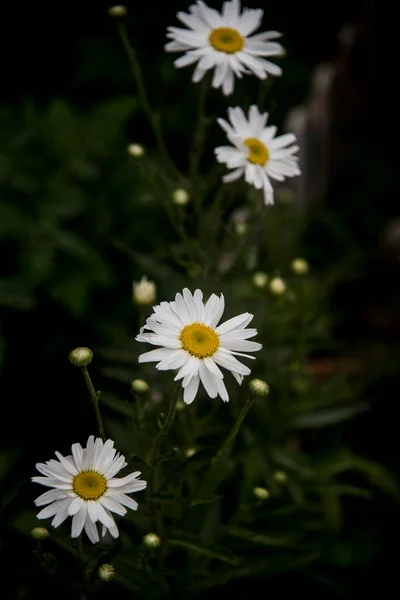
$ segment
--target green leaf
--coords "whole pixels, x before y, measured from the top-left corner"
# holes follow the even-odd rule
[[[257,544],[276,547],[295,547],[298,536],[294,534],[289,534],[285,533],[280,535],[266,535],[243,528],[235,527],[228,527],[224,530],[231,536],[238,537]]]
[[[338,406],[320,409],[310,413],[296,417],[292,422],[292,427],[296,429],[317,429],[329,426],[348,420],[369,409],[370,405],[367,403],[360,403],[350,406]]]
[[[211,547],[200,546],[200,545],[190,542],[182,540],[168,539],[167,541],[168,545],[178,547],[184,548],[188,550],[205,556],[211,559],[216,559],[228,564],[235,565],[239,565],[241,560],[237,556],[225,549],[221,550]]]

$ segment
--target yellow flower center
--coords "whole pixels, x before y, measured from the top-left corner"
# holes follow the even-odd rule
[[[212,46],[218,51],[230,54],[235,53],[239,51],[243,48],[244,44],[244,40],[240,33],[236,30],[231,28],[223,27],[214,29],[209,36],[209,41]]]
[[[196,322],[184,327],[179,338],[182,344],[183,349],[193,356],[200,358],[204,358],[212,356],[217,350],[220,344],[219,337],[217,333],[211,328],[201,323]]]
[[[269,159],[269,152],[267,148],[261,141],[256,138],[247,138],[243,143],[248,147],[249,151],[248,160],[252,163],[264,166]]]
[[[74,477],[72,483],[73,491],[80,497],[85,500],[96,500],[102,496],[107,489],[107,482],[104,477],[95,471],[87,470],[89,471],[83,471]]]

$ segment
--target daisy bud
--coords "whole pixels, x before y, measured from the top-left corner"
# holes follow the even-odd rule
[[[197,450],[194,448],[187,448],[184,452],[186,458],[189,458],[196,454]]]
[[[115,575],[115,569],[113,565],[106,563],[99,566],[98,573],[99,577],[102,581],[107,582],[113,579]]]
[[[286,290],[286,284],[283,279],[279,278],[280,277],[275,277],[270,281],[269,286],[269,290],[271,294],[278,297],[284,294]]]
[[[142,157],[145,153],[144,147],[139,144],[131,144],[127,146],[127,151],[129,155],[133,157],[138,158]]]
[[[143,542],[146,547],[151,548],[155,548],[159,547],[161,543],[161,539],[160,538],[157,534],[153,533],[147,533],[143,538]]]
[[[46,528],[42,527],[36,527],[31,530],[31,537],[37,540],[43,540],[49,537],[49,532]]]
[[[122,5],[118,5],[111,7],[108,9],[108,13],[110,17],[115,18],[122,18],[126,16],[127,14],[127,10],[126,6]]]
[[[283,471],[279,470],[274,472],[273,476],[275,480],[276,481],[281,484],[282,484],[286,483],[288,478],[286,473]]]
[[[265,288],[267,284],[269,279],[267,274],[263,272],[257,272],[253,274],[252,281],[255,287],[260,288]]]
[[[184,400],[179,399],[177,403],[176,408],[177,411],[181,411],[184,410],[186,405],[185,404],[183,401]]]
[[[255,395],[261,396],[265,396],[269,394],[269,387],[267,383],[262,380],[258,379],[252,379],[249,383],[249,387],[251,392]]]
[[[270,495],[269,491],[266,489],[262,487],[256,487],[253,489],[253,493],[258,499],[263,500],[267,500]]]
[[[173,203],[180,206],[184,206],[188,204],[190,198],[188,193],[185,189],[181,188],[179,188],[173,191],[172,197]]]
[[[152,281],[147,280],[147,276],[143,276],[139,282],[133,282],[133,300],[137,305],[144,306],[149,305],[153,305],[156,298],[156,293],[157,289],[155,283]]]
[[[69,360],[72,365],[79,367],[85,367],[89,365],[92,361],[93,357],[93,352],[89,348],[85,347],[78,347],[70,352],[69,356]]]
[[[149,386],[146,381],[140,379],[136,379],[131,382],[131,387],[132,391],[142,394],[148,391],[149,390]]]
[[[237,235],[242,236],[246,234],[248,230],[248,227],[247,223],[243,222],[239,222],[235,224],[235,228]]]
[[[304,275],[308,273],[309,271],[309,265],[308,263],[305,259],[299,258],[292,260],[291,267],[292,271],[297,275]]]

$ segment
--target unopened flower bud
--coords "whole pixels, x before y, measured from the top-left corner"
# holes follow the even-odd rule
[[[261,500],[267,500],[270,495],[269,491],[265,488],[261,487],[255,487],[253,490],[254,497],[255,496]]]
[[[185,456],[188,458],[189,458],[196,454],[197,450],[194,448],[187,448],[184,452]]]
[[[85,347],[78,347],[70,352],[69,356],[69,360],[74,366],[81,367],[85,367],[89,365],[92,361],[93,357],[93,352],[89,348]]]
[[[132,391],[142,394],[148,391],[149,390],[149,386],[146,381],[140,379],[136,379],[131,382],[131,387]]]
[[[139,282],[133,282],[133,301],[138,305],[142,306],[151,305],[155,302],[157,289],[155,283],[152,281],[147,280],[147,276],[143,276]]]
[[[284,294],[286,290],[286,284],[283,279],[279,278],[280,277],[275,277],[270,281],[269,286],[269,290],[272,295],[276,296],[280,296]]]
[[[269,394],[269,387],[267,383],[265,381],[258,379],[255,378],[250,381],[249,384],[250,391],[255,395],[261,396],[265,396]]]
[[[292,271],[297,275],[304,275],[308,273],[309,271],[309,264],[306,260],[301,258],[297,258],[292,261],[291,266]]]
[[[153,533],[147,533],[143,538],[143,544],[149,548],[155,548],[159,547],[161,543],[161,539],[160,538],[157,534]]]
[[[267,284],[269,279],[267,274],[263,272],[260,271],[253,274],[252,281],[255,287],[260,288],[265,288]]]
[[[185,404],[183,401],[184,400],[179,399],[177,403],[176,408],[177,411],[181,411],[184,410],[186,405]]]
[[[122,5],[116,5],[109,8],[108,11],[109,16],[113,18],[122,18],[126,16],[127,14],[127,10],[126,6]]]
[[[237,235],[242,236],[246,234],[248,230],[248,226],[246,222],[237,222],[235,225],[235,230],[237,234]]]
[[[127,146],[127,151],[129,155],[133,157],[138,158],[142,157],[145,153],[145,150],[143,146],[139,144],[131,144]]]
[[[49,532],[46,528],[42,527],[36,527],[31,530],[31,537],[37,540],[43,540],[49,537]]]
[[[288,477],[286,473],[284,471],[278,470],[273,473],[273,476],[276,482],[283,484],[287,482]]]
[[[115,577],[115,568],[112,564],[105,563],[99,566],[98,572],[99,578],[103,581],[107,582],[111,580]]]
[[[172,197],[173,203],[180,206],[184,206],[188,204],[189,200],[190,199],[189,194],[186,190],[182,188],[179,188],[173,191]]]

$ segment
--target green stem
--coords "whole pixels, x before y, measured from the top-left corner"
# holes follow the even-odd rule
[[[99,406],[99,399],[101,392],[96,392],[89,374],[87,368],[88,367],[82,367],[81,370],[87,386],[91,399],[94,409],[98,428],[100,436],[105,443],[106,438]]]
[[[209,87],[209,78],[205,77],[201,83],[198,99],[196,122],[189,158],[189,173],[191,184],[193,201],[195,210],[199,213],[201,208],[201,198],[199,186],[199,164],[203,152],[205,140],[205,125],[206,121],[205,116],[205,107],[207,91]]]
[[[157,529],[156,533],[162,533],[162,519],[157,515],[156,506],[154,500],[154,495],[157,490],[157,483],[156,478],[160,452],[162,443],[167,435],[172,424],[176,411],[177,404],[181,391],[181,385],[179,382],[171,399],[167,415],[156,439],[153,449],[150,463],[151,467],[151,473],[149,483],[149,493],[153,507],[154,521]]]
[[[175,177],[182,179],[183,176],[172,160],[167,149],[160,126],[159,119],[153,110],[149,101],[141,69],[137,57],[135,49],[131,43],[124,23],[118,23],[117,27],[120,37],[128,58],[129,62],[137,87],[139,99],[146,114],[149,122],[152,128],[157,141],[158,149],[167,166]]]
[[[82,544],[82,540],[81,536],[78,536],[77,541],[77,551],[79,566],[81,570],[83,584],[85,592],[85,598],[88,600],[92,597],[92,592],[91,588],[90,581],[84,557]]]
[[[247,414],[252,404],[253,400],[253,396],[250,394],[246,402],[243,406],[238,417],[235,422],[232,428],[225,441],[220,449],[213,458],[211,463],[211,467],[214,467],[219,460],[227,453],[237,434],[241,426],[243,421]]]

